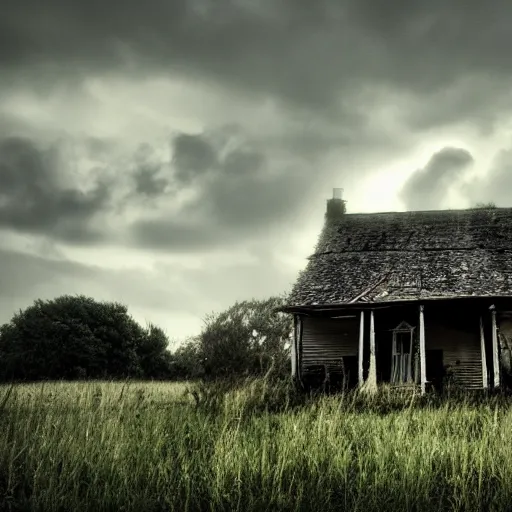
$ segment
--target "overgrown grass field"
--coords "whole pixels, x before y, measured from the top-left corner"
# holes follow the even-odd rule
[[[123,510],[127,511],[276,510],[351,511],[424,510],[510,510],[512,506],[512,411],[506,398],[490,397],[483,401],[458,400],[436,401],[415,396],[397,397],[384,390],[371,399],[354,394],[303,399],[294,394],[290,387],[257,380],[236,389],[207,388],[194,384],[150,383],[51,383],[0,387],[0,510],[82,511]]]

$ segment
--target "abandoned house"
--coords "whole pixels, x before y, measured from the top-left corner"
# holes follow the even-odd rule
[[[335,189],[334,197],[328,200],[325,223],[315,251],[295,284],[284,311],[295,316],[295,334],[292,349],[292,374],[302,385],[311,386],[323,382],[352,386],[385,383],[398,386],[418,386],[423,392],[431,387],[438,388],[449,382],[467,389],[498,388],[509,374],[512,340],[512,208],[480,208],[461,210],[348,214],[339,189]]]

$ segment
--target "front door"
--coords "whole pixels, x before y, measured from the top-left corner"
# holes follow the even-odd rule
[[[413,336],[414,328],[403,322],[393,331],[392,348],[391,375],[390,383],[395,384],[413,383],[414,379]]]

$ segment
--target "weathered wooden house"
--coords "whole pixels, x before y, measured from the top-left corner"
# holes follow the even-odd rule
[[[510,369],[510,351],[512,336],[512,208],[479,208],[464,210],[399,212],[356,214],[346,214],[345,201],[336,195],[328,201],[325,224],[315,251],[296,283],[284,310],[295,317],[295,335],[292,354],[292,373],[304,386],[328,380],[333,383],[342,381],[350,386],[384,383],[400,386],[417,385],[424,392],[429,386],[440,387],[448,381],[468,389],[498,388]]]

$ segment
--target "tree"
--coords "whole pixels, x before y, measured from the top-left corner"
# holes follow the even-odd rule
[[[485,202],[478,202],[480,203],[476,203],[474,207],[476,209],[493,209],[497,208],[496,204],[493,202],[483,203]]]
[[[275,309],[283,305],[283,299],[279,297],[273,297],[266,300],[254,300],[238,302],[227,310],[217,315],[211,315],[206,318],[204,328],[199,337],[198,342],[206,376],[213,377],[240,375],[256,375],[265,373],[272,367],[277,374],[285,374],[289,373],[289,357],[292,328],[292,318],[288,315],[276,312]]]
[[[150,377],[156,372],[162,373],[165,361],[166,340],[165,333],[154,326],[144,329],[128,314],[126,306],[113,302],[99,302],[87,297],[65,295],[49,301],[36,300],[34,304],[14,315],[10,322],[0,327],[0,376],[9,379],[36,380],[46,378],[50,379]]]
[[[193,337],[188,339],[181,345],[180,345],[172,355],[172,374],[174,378],[189,380],[193,380],[204,376],[204,358],[202,354],[202,349],[199,337]]]
[[[169,341],[167,336],[161,328],[151,323],[149,323],[143,334],[136,348],[140,366],[144,377],[166,378],[170,377],[172,357],[168,349]]]

